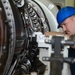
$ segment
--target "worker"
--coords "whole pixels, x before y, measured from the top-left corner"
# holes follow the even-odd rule
[[[56,18],[57,18],[58,26],[58,28],[62,28],[65,34],[70,34],[68,35],[73,36],[74,39],[75,33],[75,8],[71,6],[66,6],[62,8],[58,11]],[[69,57],[74,57],[75,59],[75,48],[73,47],[74,48],[70,47],[69,50]],[[75,62],[74,64],[70,64],[71,74],[71,75],[75,75]]]

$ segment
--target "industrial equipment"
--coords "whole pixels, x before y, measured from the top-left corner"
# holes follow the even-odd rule
[[[43,74],[41,75],[50,75],[50,72],[54,70],[51,69],[50,71],[50,60],[49,62],[45,62],[44,58],[42,61],[43,56],[44,57],[46,57],[47,54],[50,59],[52,53],[56,53],[52,50],[55,49],[57,41],[55,44],[55,42],[56,40],[52,43],[51,44],[47,44],[43,41],[46,40],[43,38],[49,38],[45,36],[45,32],[56,31],[61,31],[57,29],[57,24],[55,16],[50,9],[53,6],[48,7],[40,1],[38,0],[0,0],[0,75],[20,75],[33,74],[34,71],[37,75]],[[62,55],[61,61],[64,62],[62,59],[63,58],[68,57],[68,51],[65,49],[69,48],[66,46],[65,48],[64,46],[66,43],[60,43],[64,41],[65,41],[65,38],[67,41],[67,37],[63,36],[61,40],[60,38],[62,37],[53,38],[58,40],[59,40],[58,47],[59,45],[59,51],[61,44],[63,47],[60,49],[64,48],[64,49],[65,50],[61,51],[63,56]],[[64,64],[63,68],[63,72],[62,73],[67,75],[67,71],[69,68],[68,69],[68,64]],[[52,40],[53,40],[52,36],[50,35],[49,39]],[[54,59],[57,57],[53,56],[52,60],[56,60]],[[70,45],[74,42],[70,43],[72,42],[68,43],[67,44]],[[71,74],[69,72],[68,70],[68,75]],[[64,61],[68,61],[68,62],[70,61],[66,60]],[[73,62],[75,61],[73,60],[72,60]],[[56,7],[55,5],[54,7]],[[62,39],[63,41],[61,41]],[[53,49],[52,47],[53,45]],[[65,69],[64,67],[65,65]],[[59,58],[58,59],[59,61]],[[57,60],[56,61],[57,63]]]

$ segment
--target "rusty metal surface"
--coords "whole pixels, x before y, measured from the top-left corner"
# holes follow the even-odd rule
[[[4,24],[4,20],[3,11],[1,7],[0,8],[0,75],[2,75],[2,73],[3,73],[6,62],[7,58],[7,51],[5,50],[3,50],[3,46],[5,45],[6,41],[6,37],[4,36],[7,36],[6,32],[7,34],[6,29],[6,28]]]
[[[4,38],[4,27],[2,14],[2,9],[0,7],[0,46],[3,46]]]

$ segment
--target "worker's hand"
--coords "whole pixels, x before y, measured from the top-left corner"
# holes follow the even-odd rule
[[[64,32],[45,32],[46,37],[47,36],[51,36],[49,35],[54,36],[63,36],[68,38],[68,40],[70,36],[67,34],[62,33]]]
[[[74,46],[70,46],[75,49],[75,45]]]
[[[65,34],[62,32],[46,32],[45,35],[47,36],[51,36],[49,35],[54,36],[63,36],[68,38],[66,39],[69,39],[73,41],[75,41],[75,36],[71,36],[67,34]],[[70,46],[75,49],[75,45],[74,46]]]

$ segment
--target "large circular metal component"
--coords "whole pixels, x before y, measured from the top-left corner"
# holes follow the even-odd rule
[[[2,9],[3,12],[4,12],[5,18],[6,20],[3,21],[4,24],[5,22],[8,24],[5,24],[2,26],[0,25],[2,29],[1,29],[1,39],[4,41],[3,43],[4,43],[4,46],[2,45],[2,48],[4,48],[5,47],[5,52],[3,51],[3,49],[2,49],[2,54],[3,56],[1,57],[1,61],[4,61],[4,60],[2,60],[3,57],[5,56],[5,59],[7,57],[6,62],[4,62],[5,67],[4,67],[3,75],[6,75],[10,67],[13,58],[13,55],[14,55],[14,49],[15,49],[15,39],[16,39],[16,34],[15,34],[15,21],[14,21],[13,13],[9,1],[8,0],[2,0],[0,2],[1,5],[0,5],[1,6],[0,8]],[[6,37],[7,42],[2,39],[2,36],[4,38]],[[6,33],[7,32],[7,34],[5,34],[5,37],[3,36],[4,35],[3,32],[5,32]],[[6,30],[4,28],[8,28]],[[3,64],[2,62],[1,65]],[[6,26],[6,25],[8,25]],[[3,20],[3,19],[2,19]],[[1,23],[1,22],[0,22]],[[5,32],[6,31],[6,32]],[[1,42],[2,43],[2,42]],[[4,54],[5,53],[5,54]]]
[[[7,51],[3,50],[4,49],[5,41],[6,37],[5,39],[5,32],[4,23],[4,19],[3,15],[2,8],[0,8],[0,74],[2,75],[3,72],[5,67],[5,63],[7,59]]]
[[[49,19],[47,15],[43,9],[44,6],[46,11],[46,7],[42,4],[42,8],[39,2],[30,0],[0,0],[0,61],[1,59],[0,64],[0,69],[2,68],[2,70],[0,70],[0,73],[2,75],[12,75],[11,73],[13,73],[13,74],[14,75],[14,71],[15,69],[15,75],[17,72],[17,70],[22,69],[26,70],[26,72],[31,72],[31,69],[35,68],[34,62],[39,62],[39,60],[37,57],[38,53],[37,42],[36,43],[36,38],[33,39],[32,34],[35,32],[40,32],[44,33],[45,32],[50,31],[50,26],[48,21]],[[18,65],[19,68],[15,68],[15,65]],[[27,60],[31,63],[28,64],[27,62],[26,64]],[[37,61],[35,60],[36,58],[38,59]],[[22,61],[19,60],[23,59],[22,60]],[[37,65],[39,66],[38,63]],[[18,64],[17,62],[18,60]],[[47,10],[48,12],[48,9]]]

